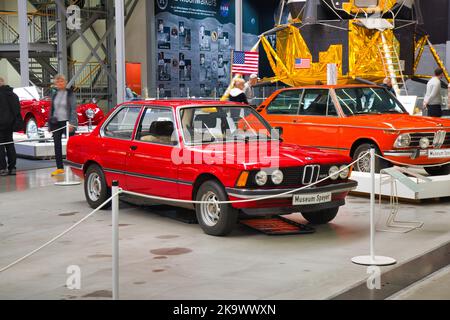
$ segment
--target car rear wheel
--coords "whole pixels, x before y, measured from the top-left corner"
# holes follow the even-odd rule
[[[30,117],[26,120],[25,129],[25,133],[29,139],[37,138],[38,136],[38,127],[36,119],[34,117]]]
[[[333,208],[321,210],[314,212],[302,213],[302,215],[306,220],[312,224],[320,225],[322,224],[326,224],[333,220],[336,216],[339,210],[339,207],[335,208]]]
[[[217,236],[224,236],[230,233],[236,224],[238,215],[238,210],[232,207],[231,204],[219,204],[216,202],[224,201],[228,201],[227,195],[223,187],[216,181],[211,180],[203,183],[198,190],[196,197],[196,201],[201,201],[205,203],[199,203],[195,205],[197,219],[201,227],[206,234]]]
[[[432,167],[426,167],[424,168],[427,173],[432,176],[447,175],[449,175],[450,173],[450,164],[447,164],[447,165]]]
[[[368,154],[362,158],[361,157],[372,148],[374,147],[377,155],[381,155],[380,149],[374,145],[368,143],[364,143],[357,147],[353,155],[353,162],[360,158],[361,159],[356,162],[354,166],[355,171],[366,172],[370,172],[370,155]],[[375,172],[378,173],[383,169],[393,166],[390,163],[383,159],[376,157],[375,162]]]
[[[91,207],[95,209],[107,200],[111,195],[111,189],[107,185],[105,177],[103,171],[99,166],[94,164],[89,167],[86,172],[84,182],[84,186],[85,196],[88,203]],[[106,205],[101,209],[106,209],[111,205],[111,201]]]

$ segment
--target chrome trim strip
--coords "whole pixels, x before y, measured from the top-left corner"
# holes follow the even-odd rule
[[[123,174],[125,175],[134,177],[147,179],[160,181],[164,182],[168,182],[186,185],[191,185],[194,183],[193,182],[182,180],[167,178],[145,174],[133,173],[120,170],[102,168],[106,172],[119,174]]]

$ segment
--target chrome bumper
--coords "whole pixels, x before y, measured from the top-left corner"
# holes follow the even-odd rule
[[[331,192],[334,194],[348,192],[355,190],[358,184],[356,181],[350,180],[347,182],[337,184],[333,184],[325,186],[308,188],[298,191],[293,191],[299,188],[283,189],[250,189],[230,188],[226,188],[228,195],[236,198],[247,199],[252,199],[264,197],[271,196],[271,199],[290,198],[295,194],[305,194],[327,192]],[[288,192],[292,192],[288,194],[284,194]]]

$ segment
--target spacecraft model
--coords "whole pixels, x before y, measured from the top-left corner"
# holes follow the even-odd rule
[[[265,80],[273,82],[280,81],[290,86],[308,85],[327,81],[327,64],[336,64],[339,84],[357,83],[362,81],[381,82],[386,77],[390,77],[397,95],[408,95],[405,80],[410,79],[422,82],[431,76],[415,74],[426,45],[428,46],[438,66],[444,69],[446,80],[450,82],[449,75],[422,26],[423,22],[419,0],[281,0],[275,18],[275,27],[261,35],[260,40],[275,76]]]

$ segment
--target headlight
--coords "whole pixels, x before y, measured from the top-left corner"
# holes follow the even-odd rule
[[[261,186],[265,185],[267,182],[267,173],[264,171],[260,171],[256,174],[255,178],[255,182],[260,186]]]
[[[271,175],[271,179],[274,184],[277,185],[281,184],[283,180],[284,176],[282,172],[283,171],[276,169]]]
[[[411,140],[410,134],[402,134],[400,135],[399,135],[395,142],[394,147],[398,148],[402,148],[410,146]]]
[[[419,144],[420,148],[425,149],[427,149],[430,145],[431,142],[430,141],[427,137],[422,137],[419,142]]]
[[[347,179],[349,177],[350,171],[349,167],[347,165],[343,165],[338,169],[341,170],[342,170],[339,175],[340,178],[343,179]]]
[[[335,180],[337,180],[339,176],[339,168],[337,166],[333,166],[329,169],[329,173],[330,179]]]

